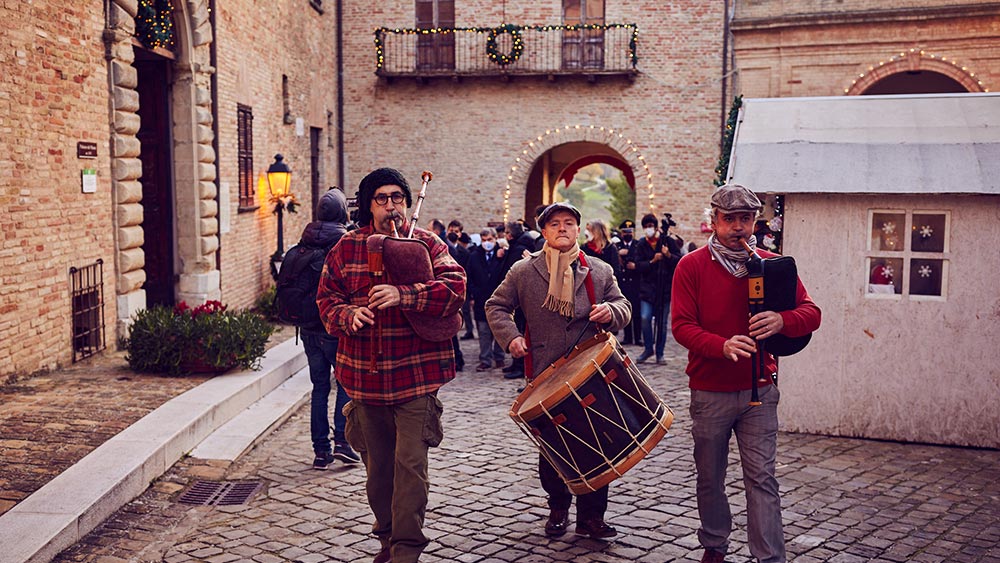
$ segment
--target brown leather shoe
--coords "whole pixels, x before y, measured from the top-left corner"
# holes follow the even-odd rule
[[[390,548],[383,548],[376,556],[373,561],[373,563],[391,563],[390,554]]]
[[[569,525],[568,510],[558,509],[552,509],[548,520],[545,526],[545,534],[549,537],[558,537],[565,534]]]
[[[617,533],[616,529],[607,524],[602,518],[592,518],[585,521],[577,523],[576,530],[576,534],[590,537],[591,539],[606,540],[615,537]]]
[[[701,559],[701,563],[725,563],[725,554],[721,552],[709,549],[706,549]]]

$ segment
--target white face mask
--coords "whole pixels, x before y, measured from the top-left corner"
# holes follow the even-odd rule
[[[586,231],[585,234],[585,240],[588,241],[589,241],[593,240],[593,236],[591,232],[590,231]]]
[[[655,228],[651,227],[648,227],[644,229],[644,233],[647,238],[652,238],[655,234]]]
[[[482,243],[482,247],[486,252],[490,252],[494,249],[495,245],[495,241],[483,241]]]

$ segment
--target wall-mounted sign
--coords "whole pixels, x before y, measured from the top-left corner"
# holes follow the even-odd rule
[[[97,189],[97,173],[96,169],[83,169],[81,173],[82,183],[82,193],[96,193]]]
[[[84,142],[82,141],[77,143],[77,157],[83,159],[83,158],[90,159],[97,158],[98,155],[97,150],[97,142]]]

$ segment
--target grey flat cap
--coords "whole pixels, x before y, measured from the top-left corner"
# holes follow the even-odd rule
[[[540,230],[556,212],[563,211],[571,213],[576,219],[578,226],[581,221],[581,213],[576,207],[566,202],[556,202],[551,204],[542,211],[538,219],[538,226]]]

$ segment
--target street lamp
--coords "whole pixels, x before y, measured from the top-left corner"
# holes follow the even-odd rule
[[[275,252],[271,257],[271,274],[276,279],[281,266],[284,252],[283,245],[283,212],[287,208],[290,213],[294,213],[297,205],[296,199],[290,192],[291,169],[283,161],[283,155],[276,153],[274,162],[269,166],[266,173],[266,180],[270,197],[270,202],[275,206],[273,211],[277,216],[277,247]]]

